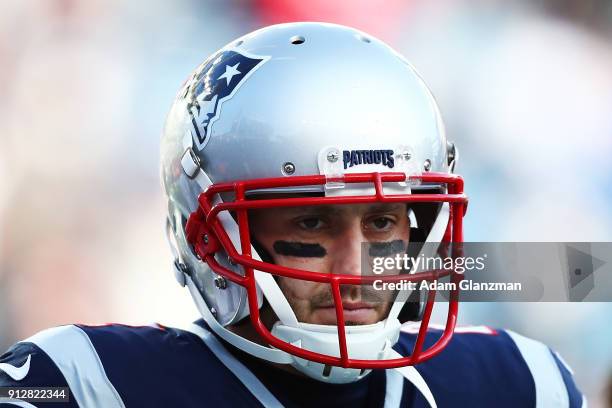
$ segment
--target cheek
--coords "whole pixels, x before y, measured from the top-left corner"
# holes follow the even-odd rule
[[[410,232],[410,227],[408,219],[406,217],[400,225],[400,227],[398,230],[396,235],[397,239],[402,239],[400,240],[408,241],[409,240]]]
[[[288,267],[290,268],[299,269],[312,272],[328,272],[329,255],[321,258],[309,258],[293,257],[289,257],[273,254],[273,258],[276,264]]]
[[[312,296],[324,289],[324,285],[316,282],[312,282],[284,277],[279,277],[279,285],[284,295],[290,300],[310,300]]]

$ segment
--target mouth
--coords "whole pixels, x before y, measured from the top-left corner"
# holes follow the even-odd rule
[[[374,304],[366,302],[348,302],[346,301],[342,303],[343,309],[343,314],[346,325],[361,325],[377,323],[378,321],[378,312]],[[333,325],[337,324],[335,304],[327,304],[316,308],[313,313],[316,321],[315,324]]]

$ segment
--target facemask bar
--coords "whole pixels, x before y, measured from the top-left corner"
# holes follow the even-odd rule
[[[427,173],[407,178],[406,173],[354,173],[341,176],[343,183],[374,183],[375,195],[324,197],[307,197],[253,200],[246,200],[246,192],[259,189],[323,185],[328,181],[324,175],[302,176],[261,179],[215,184],[202,193],[198,199],[200,206],[190,217],[186,225],[187,239],[194,247],[195,252],[218,274],[246,288],[251,322],[260,336],[272,346],[301,358],[328,365],[359,369],[392,368],[417,364],[437,355],[449,343],[456,323],[458,311],[458,289],[450,293],[447,321],[444,332],[434,345],[423,351],[423,346],[436,295],[434,290],[428,292],[424,313],[413,351],[410,356],[395,359],[377,360],[352,359],[348,357],[346,333],[340,288],[342,284],[371,284],[375,279],[386,282],[435,280],[451,273],[443,270],[427,271],[409,275],[376,276],[332,275],[326,273],[306,271],[263,262],[252,258],[247,210],[259,208],[344,204],[355,204],[405,202],[435,202],[450,203],[451,213],[444,240],[462,243],[462,220],[467,204],[467,198],[463,192],[463,179],[457,175],[440,173]],[[267,329],[261,320],[257,300],[257,287],[254,270],[291,278],[330,284],[335,304],[340,357],[318,353],[295,346],[276,337]],[[384,195],[383,183],[405,182],[438,183],[446,184],[448,194],[402,194]],[[237,216],[241,248],[241,254],[237,251],[218,218],[220,211],[233,211]],[[244,268],[244,277],[218,264],[213,255],[221,249],[225,250],[231,260]],[[235,201],[213,204],[215,196],[222,193],[234,193]],[[452,274],[451,278],[456,284],[462,278],[459,274]]]

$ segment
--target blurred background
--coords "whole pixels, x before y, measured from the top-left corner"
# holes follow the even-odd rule
[[[465,176],[470,203],[466,221],[466,241],[612,241],[612,2],[606,0],[438,1],[296,0],[172,0],[87,0],[5,0],[0,3],[0,321],[0,355],[9,345],[46,327],[76,322],[145,324],[154,321],[170,325],[182,325],[198,317],[189,297],[173,280],[170,255],[163,233],[165,206],[158,176],[159,138],[166,113],[182,81],[208,55],[235,38],[266,24],[295,21],[326,21],[354,26],[381,38],[406,56],[423,76],[440,103],[449,138],[458,144],[461,159],[457,170]],[[504,326],[545,342],[560,352],[574,369],[578,383],[593,407],[606,406],[605,388],[612,368],[612,303],[545,304],[463,304],[460,323]]]

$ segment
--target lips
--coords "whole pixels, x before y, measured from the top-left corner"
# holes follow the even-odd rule
[[[368,309],[372,309],[375,307],[371,304],[366,302],[343,302],[342,306],[344,310]]]
[[[343,302],[343,313],[345,321],[355,324],[372,324],[378,322],[378,314],[373,304],[366,302]],[[336,317],[336,309],[334,304],[329,304],[317,308],[314,312],[319,324],[333,325],[337,324]]]
[[[342,305],[344,310],[367,309],[372,309],[375,307],[374,304],[366,302],[361,301],[359,302],[355,302],[343,301]],[[335,309],[335,304],[333,303],[328,303],[319,306],[316,308],[321,309],[325,309],[330,308]]]

